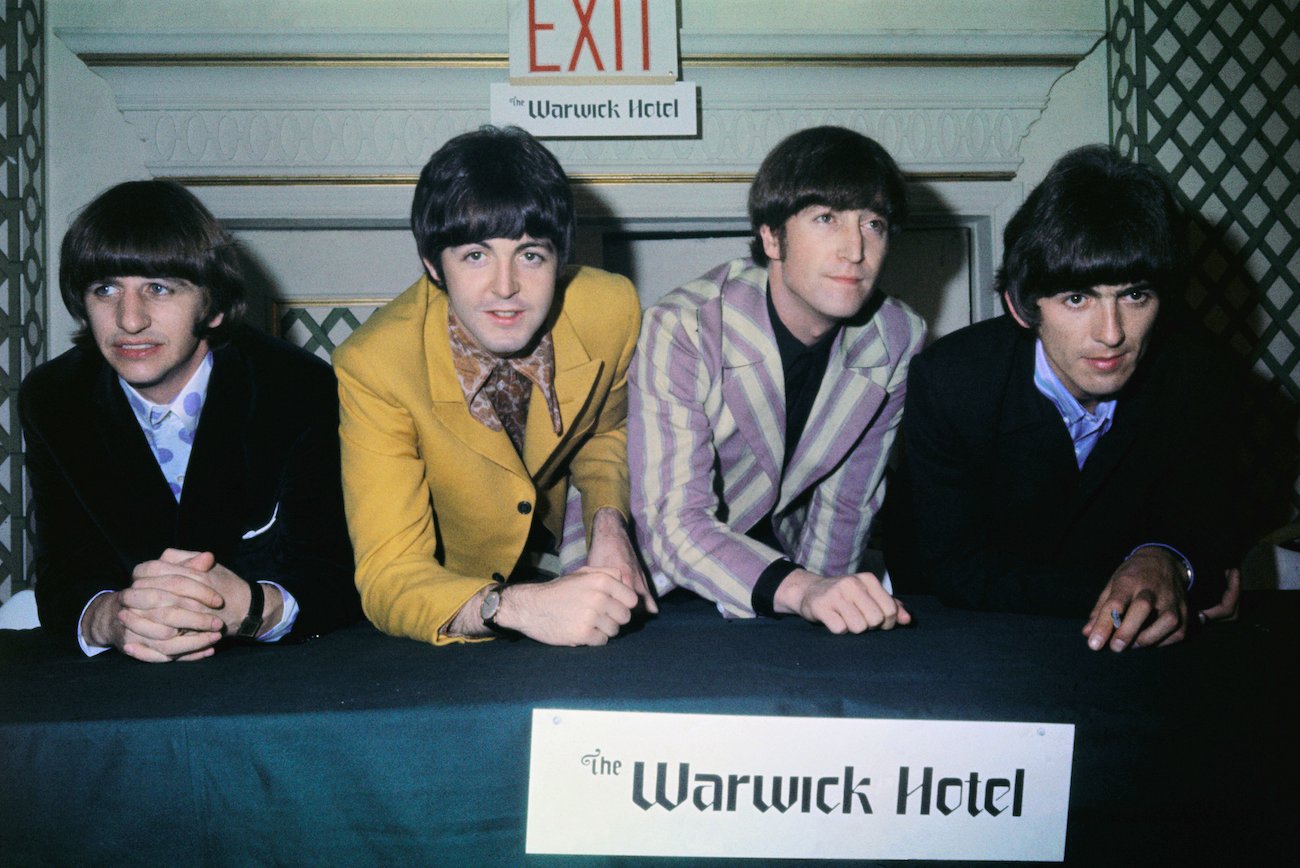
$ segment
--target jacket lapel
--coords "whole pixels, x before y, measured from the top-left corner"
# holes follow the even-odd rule
[[[468,449],[518,475],[527,475],[521,460],[505,430],[492,431],[475,419],[470,413],[456,375],[448,334],[448,305],[445,293],[434,287],[427,277],[422,281],[427,300],[424,339],[428,381],[431,395],[431,409],[438,422]],[[529,436],[533,429],[530,421]]]
[[[1038,392],[1032,381],[1032,367],[1025,373],[1027,385],[1008,390],[1007,397],[999,423],[997,450],[1000,466],[1006,468],[1007,475],[998,481],[1007,496],[1032,502],[1037,517],[1063,516],[1072,511],[1080,477],[1069,434],[1055,407]],[[1053,520],[1050,526],[1064,531],[1070,524]]]
[[[1139,426],[1134,424],[1130,416],[1122,412],[1122,404],[1116,408],[1116,414],[1111,428],[1097,443],[1084,465],[1080,474],[1080,480],[1075,502],[1076,511],[1081,511],[1091,498],[1115,470],[1134,442]]]
[[[1147,418],[1148,402],[1143,399],[1150,361],[1149,356],[1141,361],[1146,367],[1140,368],[1119,398],[1110,429],[1098,441],[1081,471],[1081,477],[1076,504],[1078,510],[1082,510],[1105,482],[1115,471],[1135,443],[1138,432],[1155,421]]]
[[[558,447],[570,438],[575,420],[583,417],[602,367],[601,361],[591,359],[569,317],[561,311],[552,329],[555,358],[555,392],[559,405],[562,427],[560,435],[555,433],[545,404],[535,387],[530,401],[523,461],[535,479],[543,479],[563,453]]]
[[[182,494],[176,544],[182,548],[197,549],[205,545],[202,540],[239,540],[244,530],[244,508],[250,503],[243,484],[248,477],[247,459],[244,453],[250,432],[246,422],[255,397],[255,385],[241,352],[232,343],[214,350],[213,367],[203,408],[187,468]],[[219,562],[228,563],[234,552],[215,552]]]
[[[112,368],[105,363],[98,366],[93,387],[91,412],[98,441],[104,451],[102,463],[82,475],[86,488],[84,495],[96,514],[110,528],[105,534],[108,538],[121,541],[119,547],[133,566],[141,558],[156,558],[167,546],[178,517],[178,507]]]
[[[721,363],[723,370],[723,399],[762,470],[775,484],[780,480],[784,453],[785,409],[784,380],[779,352],[768,315],[764,290],[745,283],[729,282],[723,286]]]
[[[1059,513],[1064,520],[1054,523],[1062,537],[1070,533],[1078,517],[1101,486],[1116,468],[1133,443],[1138,428],[1127,400],[1120,401],[1111,429],[1098,441],[1081,471],[1077,465],[1072,440],[1058,410],[1034,385],[1034,339],[1026,337],[1017,345],[1011,371],[1015,387],[1008,389],[999,435],[1003,441],[1001,452],[1015,463],[1017,479],[1024,480],[1023,489],[1041,492],[1039,507],[1043,513]]]
[[[892,357],[874,319],[859,327],[843,327],[832,347],[826,371],[801,441],[797,446],[786,473],[777,509],[781,510],[838,465],[848,451],[860,443],[860,434],[866,430],[885,402],[889,375],[898,360]]]

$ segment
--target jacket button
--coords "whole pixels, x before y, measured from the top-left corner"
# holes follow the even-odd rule
[[[494,582],[503,583],[507,580],[505,578],[500,572],[494,572],[491,577]]]
[[[527,501],[520,501],[517,506],[518,511],[520,514],[527,515],[532,511],[532,505]]]

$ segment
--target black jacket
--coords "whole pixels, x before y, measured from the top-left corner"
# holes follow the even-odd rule
[[[1238,563],[1245,546],[1233,510],[1240,510],[1240,475],[1234,473],[1241,392],[1213,351],[1159,326],[1136,372],[1119,396],[1113,424],[1079,470],[1063,418],[1034,385],[1034,336],[1005,316],[962,329],[927,348],[912,362],[903,421],[904,458],[889,492],[886,550],[888,566],[897,592],[931,591],[950,604],[979,609],[1087,615],[1114,570],[1136,545],[1165,542],[1188,556],[1197,575],[1192,605],[1206,606],[1222,592],[1224,568]]]
[[[289,638],[304,639],[353,621],[360,613],[342,504],[337,433],[337,391],[330,366],[286,343],[244,329],[230,342],[214,350],[214,365],[179,504],[171,493],[114,372],[95,349],[75,348],[33,371],[21,386],[20,405],[34,516],[36,594],[42,626],[75,644],[78,618],[88,601],[99,591],[126,588],[135,565],[158,557],[167,547],[213,552],[218,562],[246,579],[276,581],[295,597],[301,609]],[[248,539],[244,535],[270,524],[269,529]]]

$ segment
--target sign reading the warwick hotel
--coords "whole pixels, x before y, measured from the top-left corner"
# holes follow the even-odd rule
[[[1074,731],[1070,724],[774,717],[534,709],[533,713],[526,848],[527,853],[647,856],[1061,861],[1064,855]]]
[[[491,84],[491,120],[496,125],[518,125],[541,137],[605,137],[694,136],[698,130],[696,85],[678,81],[677,0],[509,0],[510,82]]]

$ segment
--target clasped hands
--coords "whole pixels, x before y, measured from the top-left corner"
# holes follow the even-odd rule
[[[247,582],[217,562],[213,553],[167,549],[155,560],[142,562],[133,569],[129,588],[99,596],[90,604],[82,620],[82,635],[91,644],[114,647],[125,654],[147,662],[193,661],[213,655],[217,643],[225,636],[235,634],[248,611],[251,594]],[[269,626],[278,623],[283,604],[278,588],[267,585],[263,622]]]

